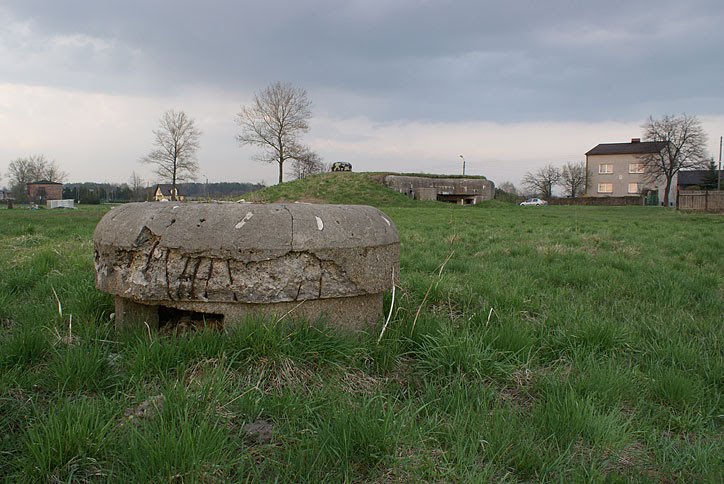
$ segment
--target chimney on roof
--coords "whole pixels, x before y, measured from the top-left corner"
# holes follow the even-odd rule
[[[632,138],[631,141],[631,143],[640,143],[641,141],[641,139],[639,138]]]

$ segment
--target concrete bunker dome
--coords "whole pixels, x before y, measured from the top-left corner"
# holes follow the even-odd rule
[[[227,322],[241,321],[250,314],[284,315],[289,311],[312,320],[324,316],[332,323],[346,327],[361,328],[374,323],[381,317],[383,294],[399,279],[399,237],[392,220],[376,208],[356,205],[196,203],[164,204],[147,202],[129,204],[113,209],[98,224],[93,236],[96,287],[115,296],[116,322],[117,326],[140,325],[159,326],[170,309],[186,316]]]

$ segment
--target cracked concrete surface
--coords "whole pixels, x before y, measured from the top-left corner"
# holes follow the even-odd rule
[[[382,295],[399,276],[399,237],[393,224],[377,209],[365,206],[293,204],[181,204],[173,206],[157,203],[139,203],[117,207],[100,221],[94,234],[96,286],[130,303],[189,308],[193,310],[232,314],[228,304],[241,304],[248,309],[304,301],[307,307],[320,306],[306,302],[328,300],[328,306],[342,304],[347,297],[367,300],[374,294],[379,300],[380,310]]]

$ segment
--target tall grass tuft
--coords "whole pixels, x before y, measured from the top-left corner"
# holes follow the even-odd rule
[[[104,400],[77,399],[79,400],[65,400],[51,406],[46,413],[29,425],[23,437],[24,452],[18,462],[18,476],[21,480],[34,481],[80,481],[107,477],[110,457],[108,450],[114,434],[113,427],[115,422],[113,408]]]

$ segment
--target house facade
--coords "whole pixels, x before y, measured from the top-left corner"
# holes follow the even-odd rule
[[[153,200],[158,201],[171,201],[174,197],[172,197],[172,184],[157,184],[154,189],[153,196]],[[175,192],[175,199],[179,201],[183,201],[185,197],[179,193],[178,185]]]
[[[586,196],[593,197],[613,197],[642,196],[654,191],[658,196],[658,200],[663,201],[665,188],[665,180],[660,179],[651,181],[641,157],[651,154],[659,153],[666,147],[666,142],[641,142],[640,138],[633,138],[630,143],[607,143],[598,145],[586,153],[586,165],[587,171]],[[676,179],[673,179],[669,199],[672,206],[675,202]]]

